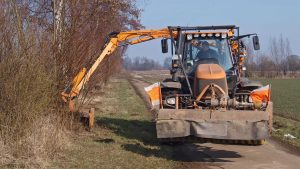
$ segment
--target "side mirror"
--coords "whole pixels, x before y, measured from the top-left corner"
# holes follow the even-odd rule
[[[168,39],[162,39],[161,42],[162,53],[168,53]]]
[[[257,35],[252,37],[254,50],[260,50],[260,45],[258,36]]]

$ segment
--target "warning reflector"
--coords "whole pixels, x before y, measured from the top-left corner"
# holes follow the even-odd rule
[[[160,82],[156,82],[158,83],[155,83],[149,86],[144,88],[148,95],[152,104],[152,106],[156,106],[160,107],[161,97],[161,93]]]
[[[269,102],[270,100],[270,92],[271,86],[269,85],[253,90],[250,94],[250,95],[254,103],[257,102]]]

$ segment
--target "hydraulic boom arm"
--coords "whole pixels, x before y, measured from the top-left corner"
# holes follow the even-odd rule
[[[68,102],[69,100],[69,106],[71,111],[75,111],[74,104],[72,100],[78,96],[85,83],[87,83],[94,72],[103,60],[106,57],[111,55],[119,46],[126,45],[132,45],[159,38],[170,38],[172,33],[173,38],[177,36],[177,32],[173,31],[169,31],[169,29],[165,28],[166,29],[156,30],[138,30],[123,32],[115,33],[111,33],[109,37],[108,42],[105,44],[104,49],[96,60],[91,67],[87,70],[87,68],[82,68],[79,73],[75,76],[73,80],[68,87],[66,87],[64,91],[61,93],[63,101]]]

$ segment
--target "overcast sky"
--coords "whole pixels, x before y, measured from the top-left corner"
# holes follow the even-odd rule
[[[226,1],[222,0],[137,0],[137,6],[143,9],[141,20],[142,24],[148,29],[158,29],[170,26],[193,26],[216,25],[228,25],[233,24],[239,26],[242,34],[251,33],[258,33],[260,37],[262,52],[268,53],[269,42],[271,37],[279,37],[281,33],[284,38],[288,38],[290,41],[293,55],[294,54],[300,55],[300,0],[230,0]],[[151,41],[136,45],[130,46],[127,53],[129,57],[144,56],[156,59],[161,62],[168,54],[161,54],[160,39]]]

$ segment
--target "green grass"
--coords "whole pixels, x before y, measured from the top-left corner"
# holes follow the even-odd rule
[[[155,125],[150,114],[147,110],[143,102],[137,95],[127,79],[118,77],[111,80],[110,85],[106,86],[102,93],[101,101],[95,105],[96,109],[96,126],[91,133],[87,132],[74,137],[74,144],[68,147],[66,151],[52,164],[52,168],[106,168],[104,169],[113,168],[173,168],[178,164],[174,161],[172,161],[172,147],[165,145],[160,145],[156,139]]]
[[[296,146],[294,147],[300,148],[300,122],[299,122],[289,119],[277,116],[274,116],[273,121],[273,126],[276,130],[272,132],[272,137],[273,137],[291,145]],[[286,137],[283,136],[286,134],[291,134],[296,137],[298,137],[295,139],[290,139]]]
[[[264,84],[271,84],[271,99],[274,103],[274,113],[285,117],[292,118],[300,120],[300,79],[258,79]]]

